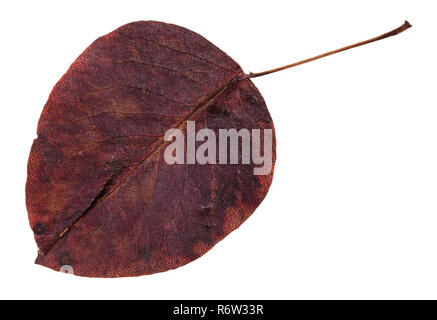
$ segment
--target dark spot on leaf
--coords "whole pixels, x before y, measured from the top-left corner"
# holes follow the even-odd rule
[[[44,233],[45,229],[45,228],[44,224],[40,223],[38,223],[34,226],[33,230],[36,235],[40,235]]]
[[[207,110],[209,114],[215,116],[220,116],[227,117],[231,114],[225,109],[217,106],[217,105],[213,105],[209,107],[208,108]]]
[[[65,252],[60,256],[59,261],[60,266],[67,265],[71,265],[73,264],[73,260],[71,258],[69,253],[67,252]]]
[[[142,260],[147,261],[149,260],[151,256],[150,251],[147,247],[143,247],[138,250],[138,254],[139,256]]]
[[[256,96],[254,95],[249,95],[248,98],[249,103],[254,104],[252,105],[256,105],[258,104],[258,100]]]

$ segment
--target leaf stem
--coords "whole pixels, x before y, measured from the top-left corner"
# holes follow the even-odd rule
[[[244,75],[248,78],[255,78],[287,69],[303,64],[325,57],[331,55],[347,50],[361,46],[366,44],[384,39],[398,34],[406,30],[412,26],[408,21],[405,21],[403,25],[393,30],[373,38],[363,41],[331,51],[309,58],[287,65],[266,71],[262,72],[254,73],[250,72],[248,75]]]

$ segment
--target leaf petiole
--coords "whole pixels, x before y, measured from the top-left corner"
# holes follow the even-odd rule
[[[328,52],[309,58],[287,65],[266,71],[255,73],[250,72],[250,73],[245,75],[245,77],[250,78],[255,78],[287,69],[303,64],[331,55],[347,50],[361,46],[366,44],[384,39],[398,34],[406,30],[412,26],[408,21],[405,21],[403,25],[393,30],[373,38],[363,41]]]

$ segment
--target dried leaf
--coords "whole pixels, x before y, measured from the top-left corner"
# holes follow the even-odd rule
[[[164,134],[169,128],[185,129],[188,120],[196,121],[197,130],[208,127],[216,132],[222,128],[273,129],[273,124],[263,98],[236,62],[201,36],[187,29],[173,25],[151,21],[130,23],[98,39],[80,55],[53,89],[41,115],[38,126],[38,138],[34,141],[29,158],[26,199],[30,222],[40,251],[35,263],[57,270],[66,265],[71,266],[76,275],[95,277],[135,276],[160,272],[179,267],[201,256],[248,218],[265,197],[272,180],[273,171],[265,176],[252,174],[254,165],[240,164],[228,165],[200,164],[169,165],[163,160]],[[275,158],[275,140],[273,140],[273,165]]]

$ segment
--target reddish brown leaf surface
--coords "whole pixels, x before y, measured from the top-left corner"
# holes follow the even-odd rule
[[[265,176],[253,175],[253,165],[186,165],[169,165],[163,160],[164,134],[169,128],[185,128],[188,120],[196,120],[196,130],[207,127],[216,131],[220,128],[248,128],[273,129],[273,124],[263,98],[250,80],[241,77],[243,72],[239,65],[223,52],[198,34],[181,27],[158,22],[136,22],[128,24],[97,40],[81,54],[53,89],[41,115],[38,126],[38,138],[34,141],[29,158],[26,199],[30,222],[40,251],[35,263],[57,270],[64,265],[71,265],[76,275],[95,277],[135,276],[160,272],[179,267],[201,256],[248,218],[265,197],[272,180],[273,171]],[[275,140],[273,140],[273,165],[275,158]]]

